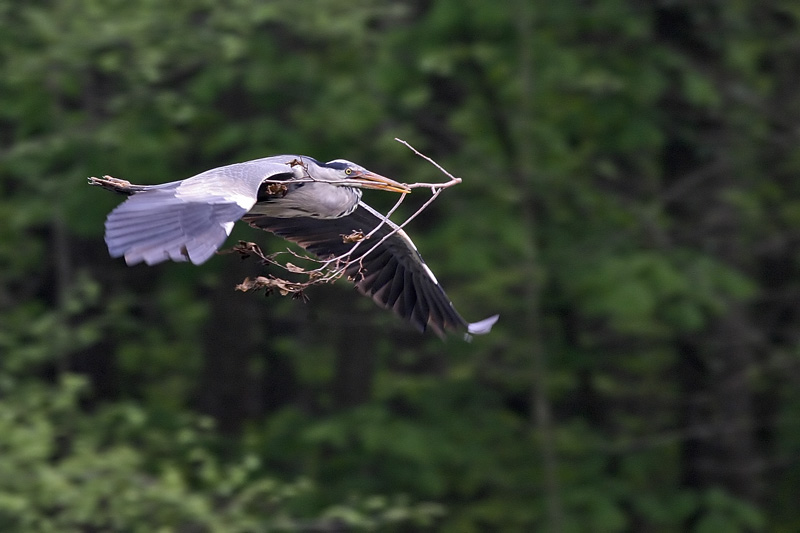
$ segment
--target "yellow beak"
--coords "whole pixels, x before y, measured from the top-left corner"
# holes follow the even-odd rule
[[[353,185],[360,188],[381,190],[399,193],[410,193],[411,189],[406,185],[377,174],[367,171],[354,171],[350,177],[353,181]]]

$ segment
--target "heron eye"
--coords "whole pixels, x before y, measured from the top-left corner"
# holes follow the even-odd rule
[[[347,175],[351,175],[353,171],[352,170],[351,168],[346,168],[345,170],[345,174]]]

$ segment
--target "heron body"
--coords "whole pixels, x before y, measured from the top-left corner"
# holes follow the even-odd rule
[[[252,226],[269,231],[296,243],[324,260],[353,250],[347,272],[361,292],[371,297],[380,305],[393,310],[423,332],[429,327],[442,336],[447,331],[464,331],[474,334],[488,333],[498,316],[469,324],[457,313],[446,294],[406,233],[360,200],[364,188],[406,193],[410,191],[407,186],[374,173],[346,160],[338,160],[322,163],[310,157],[295,155],[279,155],[211,169],[184,180],[157,185],[135,185],[108,177],[90,179],[90,183],[128,195],[128,199],[110,213],[105,224],[105,238],[111,257],[124,257],[129,266],[142,262],[151,265],[168,260],[201,264],[208,260],[229,236],[235,222],[242,219]],[[384,241],[376,246],[356,246],[342,237],[360,231],[365,235],[374,230],[373,242]]]

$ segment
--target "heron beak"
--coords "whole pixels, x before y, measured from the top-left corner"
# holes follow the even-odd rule
[[[406,185],[377,174],[367,171],[356,171],[351,178],[356,186],[367,189],[372,189],[381,190],[399,193],[410,193],[411,189]]]

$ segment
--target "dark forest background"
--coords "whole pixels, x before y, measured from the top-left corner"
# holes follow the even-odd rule
[[[98,0],[0,1],[0,530],[7,531],[143,532],[372,531],[516,532],[799,531],[800,523],[800,6],[796,1],[567,0],[558,2],[459,0],[200,0],[189,2]],[[130,267],[109,257],[102,238],[104,216],[122,199],[86,184],[86,176],[109,174],[143,184],[178,180],[215,166],[281,153],[348,159],[403,182],[434,181],[444,177],[393,139],[405,138],[465,181],[446,192],[407,229],[466,319],[502,314],[493,332],[469,342],[419,334],[342,282],[308,291],[310,302],[233,291],[237,282],[264,269],[232,255],[217,256],[201,267],[184,264]],[[265,250],[283,250],[286,242],[242,225],[231,238],[258,242]],[[403,207],[400,221],[428,197],[418,190]],[[385,209],[396,197],[372,192],[366,201]]]

